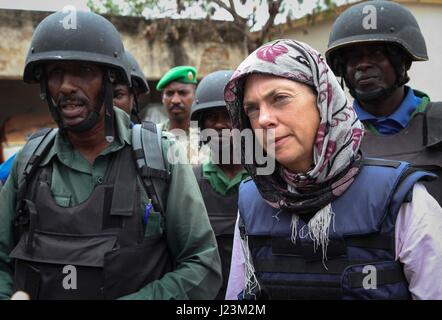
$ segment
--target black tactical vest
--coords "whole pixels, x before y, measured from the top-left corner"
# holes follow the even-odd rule
[[[84,202],[72,207],[61,207],[56,204],[51,193],[51,165],[38,169],[27,189],[25,197],[27,215],[29,219],[21,233],[20,240],[10,255],[15,261],[15,290],[22,290],[29,293],[32,299],[113,299],[135,292],[173,269],[173,260],[168,250],[167,243],[164,236],[153,239],[144,238],[144,226],[142,222],[142,215],[139,211],[140,192],[137,182],[137,174],[130,145],[115,154],[101,185],[96,186],[89,198]],[[69,282],[66,286],[66,276],[71,277]],[[75,279],[73,277],[72,268],[75,268]]]
[[[380,158],[404,161],[409,162],[413,167],[435,173],[438,177],[436,180],[423,182],[430,194],[442,205],[442,107],[442,103],[430,103],[427,107],[425,112],[416,114],[411,120],[406,128],[395,134],[389,135],[378,135],[368,130],[365,131],[365,135],[362,141],[361,149],[365,157]]]
[[[234,229],[237,217],[238,209],[238,193],[224,196],[215,191],[208,180],[202,175],[202,165],[198,165],[193,167],[194,172],[200,188],[208,214],[211,225],[217,240],[219,254],[221,259],[223,280],[222,286],[216,298],[218,300],[224,300],[230,271],[233,242]]]

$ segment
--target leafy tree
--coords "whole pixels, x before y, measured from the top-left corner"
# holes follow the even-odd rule
[[[244,40],[248,51],[251,52],[267,40],[271,28],[275,23],[277,19],[289,21],[295,18],[296,8],[300,8],[304,4],[303,0],[195,0],[182,0],[164,1],[159,4],[158,1],[150,0],[121,0],[117,5],[115,0],[88,0],[88,5],[91,10],[102,14],[141,16],[151,19],[168,17],[177,19],[182,18],[198,18],[213,21],[217,19],[231,20],[233,28],[244,36]],[[333,12],[336,6],[333,0],[316,0],[312,13],[308,15],[310,21],[314,21],[314,16],[321,12]],[[199,16],[195,17],[195,12],[199,12]]]

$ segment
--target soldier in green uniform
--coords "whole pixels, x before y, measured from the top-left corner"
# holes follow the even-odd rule
[[[213,136],[209,144],[212,150],[212,154],[208,161],[202,164],[194,166],[194,171],[204,199],[211,224],[216,236],[222,264],[223,284],[216,299],[224,299],[230,270],[234,229],[238,210],[238,191],[241,181],[248,176],[247,172],[242,168],[241,164],[234,164],[232,139],[227,140],[222,135],[222,130],[232,130],[232,124],[224,99],[224,87],[234,72],[230,70],[220,70],[212,73],[203,78],[197,87],[195,100],[192,107],[191,120],[196,121],[202,130],[207,129],[215,130],[217,137]],[[228,149],[230,156],[229,162],[223,164],[222,153]]]
[[[214,299],[221,285],[221,267],[216,242],[199,189],[190,166],[181,162],[168,163],[168,150],[177,145],[170,134],[157,132],[155,124],[144,123],[131,128],[129,116],[121,110],[113,107],[113,80],[123,78],[127,85],[131,85],[131,75],[120,36],[114,26],[106,19],[93,13],[76,12],[78,29],[65,29],[60,23],[65,13],[57,12],[44,19],[36,28],[26,60],[24,75],[25,83],[40,83],[41,95],[45,98],[59,129],[45,130],[34,135],[17,155],[10,177],[0,193],[0,298],[7,298],[17,291],[25,291],[33,299]],[[66,275],[76,275],[66,282]]]

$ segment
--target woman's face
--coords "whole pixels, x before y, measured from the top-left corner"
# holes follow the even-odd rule
[[[284,78],[268,75],[250,75],[246,80],[244,93],[243,108],[250,121],[253,130],[257,133],[257,129],[263,130],[264,138],[269,130],[274,129],[274,142],[267,146],[266,138],[262,143],[265,150],[271,154],[274,147],[275,158],[280,164],[296,173],[305,173],[310,169],[313,163],[313,148],[320,121],[319,113],[316,102],[316,96],[307,85]]]

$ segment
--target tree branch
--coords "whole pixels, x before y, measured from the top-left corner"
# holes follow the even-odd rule
[[[247,29],[246,19],[243,18],[236,13],[236,10],[234,5],[233,0],[229,0],[230,6],[230,7],[225,4],[222,0],[212,0],[212,2],[216,3],[218,6],[224,9],[231,14],[234,20],[233,27],[240,32],[246,37],[248,41],[252,39]]]
[[[235,22],[236,22],[239,24],[245,24],[246,19],[243,18],[237,14],[233,1],[234,0],[229,0],[230,6],[230,7],[225,4],[222,0],[213,0],[211,1],[217,4],[217,5],[225,10],[231,14]]]
[[[263,42],[265,38],[268,34],[270,30],[270,29],[274,24],[275,19],[277,14],[278,14],[283,0],[278,0],[269,3],[268,11],[269,13],[269,17],[267,21],[260,31],[260,41]]]
[[[230,7],[227,6],[223,1],[219,0],[212,0],[212,2],[216,3],[218,6],[224,9],[230,13],[233,17],[234,18],[235,18],[235,14]]]
[[[232,12],[233,12],[234,18],[235,20],[240,21],[243,19],[237,14],[235,6],[233,0],[229,0],[230,7]]]

